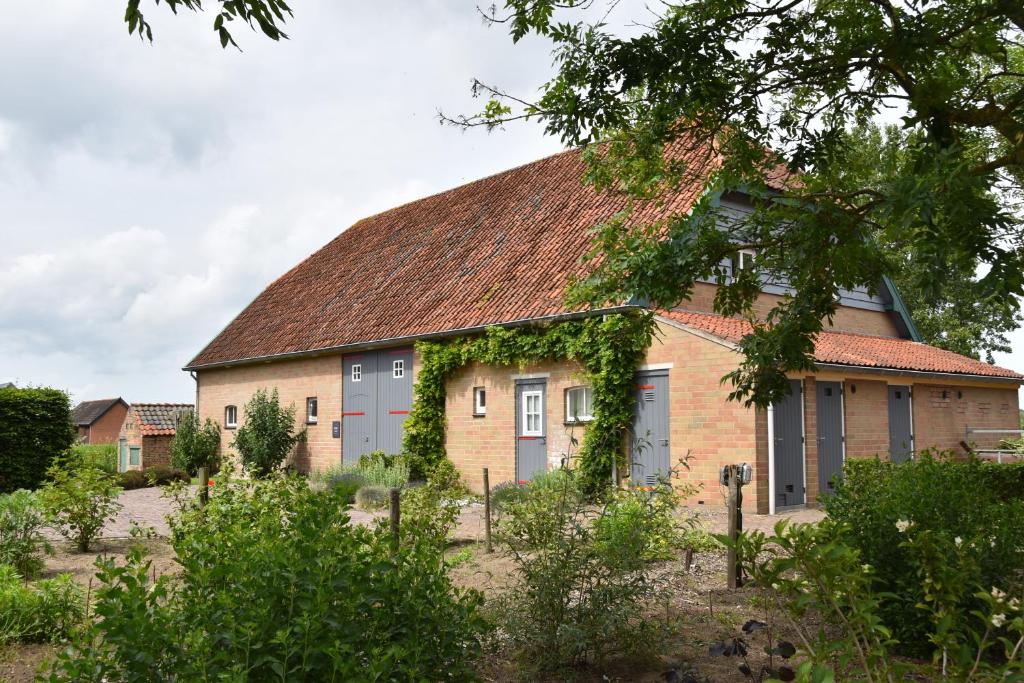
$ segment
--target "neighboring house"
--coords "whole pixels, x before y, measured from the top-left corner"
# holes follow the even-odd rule
[[[72,421],[76,428],[79,441],[88,444],[99,444],[114,443],[117,439],[122,424],[130,406],[121,397],[80,402],[72,411]]]
[[[170,466],[170,446],[175,433],[179,417],[184,413],[191,412],[195,407],[191,404],[167,403],[133,403],[123,421],[118,438],[118,471],[149,469],[157,465]]]
[[[184,368],[196,374],[199,415],[232,430],[243,420],[241,410],[256,389],[276,387],[284,404],[294,404],[307,428],[307,440],[292,457],[299,469],[322,469],[375,449],[398,451],[420,364],[415,341],[481,333],[488,326],[550,322],[581,315],[566,308],[562,299],[570,278],[586,273],[580,258],[591,246],[591,227],[625,207],[624,197],[596,192],[581,181],[585,169],[577,151],[568,151],[361,220],[270,285]],[[793,395],[767,411],[727,401],[729,388],[719,380],[738,365],[736,343],[747,330],[746,322],[713,314],[714,283],[698,283],[690,299],[657,316],[658,333],[637,373],[635,434],[647,435],[648,449],[631,447],[631,482],[644,485],[689,453],[692,465],[682,476],[705,487],[699,500],[719,505],[718,469],[725,463],[750,462],[756,478],[744,497],[746,507],[761,512],[814,502],[846,458],[879,455],[902,461],[924,447],[959,448],[967,428],[1016,428],[1020,374],[922,344],[893,284],[885,279],[873,295],[866,290],[844,292],[830,328],[816,340],[817,372],[792,374]],[[519,367],[470,365],[455,373],[447,383],[446,451],[472,487],[481,488],[481,467],[490,467],[490,482],[527,479],[558,463],[585,425],[567,418],[569,404],[586,409],[589,399],[585,376],[574,362],[558,362]],[[666,210],[685,211],[704,190],[696,185],[658,206],[640,209],[638,220],[656,219]],[[721,210],[740,220],[751,208],[744,195],[721,196]],[[755,310],[762,316],[788,289],[766,283]],[[725,267],[743,267],[744,254]]]
[[[16,386],[12,383],[10,382],[6,382],[4,383],[0,383],[0,389],[9,388],[13,388]]]

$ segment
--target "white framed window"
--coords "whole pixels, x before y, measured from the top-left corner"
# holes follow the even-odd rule
[[[737,251],[732,257],[732,267],[734,275],[743,270],[748,269],[753,267],[756,261],[756,251],[749,249],[743,249]]]
[[[399,359],[393,361],[393,378],[398,379],[404,377],[404,360]]]
[[[361,364],[353,364],[351,367],[351,382],[361,382]]]
[[[565,393],[566,417],[566,423],[593,421],[593,389],[587,386],[580,386],[567,389]]]
[[[318,421],[318,401],[317,397],[308,397],[306,400],[307,424],[316,424]]]
[[[522,436],[543,436],[543,391],[524,391],[522,395]]]
[[[226,428],[237,428],[237,407],[233,405],[229,405],[225,407],[225,416],[224,420]]]
[[[483,387],[473,387],[473,415],[486,415],[486,389]]]

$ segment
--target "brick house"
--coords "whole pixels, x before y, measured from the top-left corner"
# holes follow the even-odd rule
[[[295,405],[309,437],[292,458],[301,470],[324,468],[377,448],[397,452],[420,364],[415,341],[476,334],[493,325],[518,326],[614,312],[629,306],[580,313],[565,308],[563,295],[570,278],[586,273],[580,259],[590,246],[590,228],[624,208],[625,200],[581,184],[584,168],[578,152],[568,151],[361,220],[270,285],[185,367],[196,377],[199,419],[213,418],[229,431],[243,420],[242,408],[256,389],[277,387],[283,403]],[[702,501],[720,504],[717,471],[722,464],[747,461],[754,467],[755,481],[744,504],[757,513],[814,502],[848,458],[878,455],[903,460],[925,447],[960,448],[967,427],[1016,428],[1020,374],[922,344],[895,287],[886,279],[874,290],[844,291],[833,324],[816,341],[817,372],[792,375],[793,395],[768,411],[729,402],[720,378],[738,365],[736,346],[747,323],[713,313],[714,283],[699,283],[690,299],[657,316],[657,334],[637,372],[634,435],[644,434],[630,446],[631,480],[640,485],[690,452],[692,468],[682,476],[703,485]],[[446,452],[473,488],[481,488],[481,467],[489,466],[492,482],[528,479],[538,470],[557,465],[584,428],[590,399],[584,373],[574,362],[550,362],[521,368],[472,364],[451,375],[446,386]],[[704,189],[696,185],[659,206],[641,208],[638,221],[689,208]],[[787,291],[784,286],[765,284],[755,310],[762,315]],[[722,195],[720,209],[741,218],[751,207],[743,195]],[[725,268],[741,268],[755,254],[741,254]]]
[[[118,433],[118,471],[149,469],[158,465],[170,467],[170,446],[175,433],[178,420],[183,413],[191,412],[195,407],[191,404],[169,403],[133,403],[126,415]]]
[[[117,440],[118,434],[129,408],[128,404],[121,397],[80,402],[72,411],[72,421],[76,428],[78,440],[82,443],[89,444],[100,444],[113,443]]]

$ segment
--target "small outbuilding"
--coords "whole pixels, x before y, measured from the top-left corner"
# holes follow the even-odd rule
[[[129,404],[120,397],[103,399],[80,402],[72,411],[72,420],[76,428],[79,442],[87,444],[106,444],[115,442],[129,409]]]
[[[131,405],[123,421],[118,438],[118,471],[145,470],[158,465],[170,466],[170,448],[180,416],[194,410],[193,404],[169,403],[136,403]]]

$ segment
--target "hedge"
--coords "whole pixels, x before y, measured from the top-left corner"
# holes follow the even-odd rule
[[[0,493],[8,493],[18,489],[36,489],[43,483],[46,471],[55,457],[67,451],[73,443],[75,436],[71,420],[71,409],[67,393],[49,388],[25,388],[9,387],[0,389]]]

